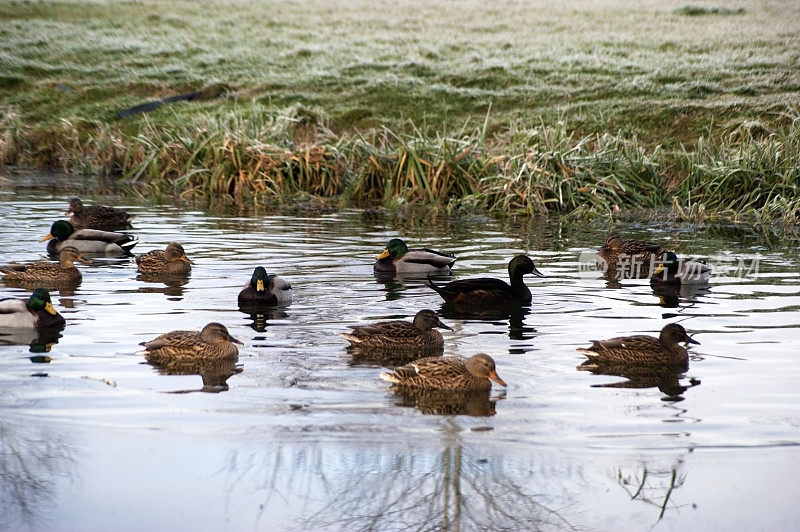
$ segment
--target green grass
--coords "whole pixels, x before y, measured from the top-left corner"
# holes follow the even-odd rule
[[[744,0],[728,7],[679,1],[576,0],[533,3],[526,2],[337,0],[283,1],[60,1],[12,0],[0,3],[0,162],[23,165],[53,165],[123,175],[131,181],[177,193],[230,193],[247,200],[285,193],[342,194],[351,200],[419,202],[527,212],[591,210],[670,203],[672,193],[689,209],[708,179],[717,194],[734,194],[736,187],[716,185],[743,179],[741,164],[781,177],[791,163],[766,157],[775,149],[796,148],[800,97],[800,3],[765,0]],[[169,104],[145,115],[118,120],[114,111],[155,99],[196,90],[218,83],[228,87],[225,97]],[[754,188],[752,202],[708,197],[708,209],[763,209],[792,192],[779,186],[779,195],[763,180],[746,181]]]

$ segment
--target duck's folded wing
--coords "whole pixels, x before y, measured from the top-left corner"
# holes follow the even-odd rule
[[[25,301],[21,299],[11,298],[8,298],[0,300],[0,314],[11,314],[23,312],[28,312],[27,305]]]
[[[111,244],[116,244],[124,248],[128,248],[133,247],[138,240],[130,234],[98,230],[94,229],[82,229],[73,233],[69,239],[80,240],[102,241]]]
[[[409,322],[399,320],[367,325],[353,327],[353,335],[359,337],[378,336],[409,337],[419,335],[420,331]]]
[[[511,293],[511,287],[506,282],[499,279],[491,278],[469,278],[467,279],[453,281],[443,286],[438,286],[437,291],[449,293],[453,294],[480,291]]]
[[[411,249],[403,255],[401,259],[403,262],[419,264],[428,264],[440,268],[450,266],[455,262],[456,258],[452,255],[439,252],[434,250],[426,249]]]

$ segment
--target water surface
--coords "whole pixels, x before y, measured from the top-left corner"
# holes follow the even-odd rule
[[[555,220],[500,222],[481,217],[401,219],[372,211],[298,212],[291,215],[246,215],[218,209],[135,203],[136,254],[180,241],[196,265],[186,284],[138,281],[133,258],[96,258],[77,289],[53,292],[53,302],[68,324],[49,347],[50,363],[32,362],[47,341],[6,338],[0,352],[0,527],[41,529],[396,530],[404,529],[599,530],[623,529],[700,530],[800,529],[800,486],[796,480],[800,456],[800,358],[797,354],[800,301],[797,242],[774,236],[768,228],[726,225],[683,225],[665,220],[567,222]],[[448,250],[459,256],[453,278],[485,274],[506,279],[506,263],[515,253],[528,252],[547,279],[526,279],[535,297],[530,308],[511,316],[467,318],[443,314],[446,355],[491,354],[508,388],[493,388],[491,409],[445,416],[403,403],[378,376],[381,366],[354,358],[338,333],[351,325],[413,316],[420,308],[442,309],[440,298],[419,279],[375,280],[371,264],[389,238],[401,235],[414,245]],[[646,281],[623,281],[619,287],[579,268],[580,252],[596,249],[612,226],[627,236],[665,242],[683,254],[706,257],[719,268],[708,290],[656,295]],[[583,357],[574,350],[592,340],[628,334],[655,334],[669,321],[680,321],[701,344],[692,349],[689,372],[649,387],[629,387],[624,378],[577,371]],[[172,329],[199,329],[210,321],[220,321],[245,344],[240,350],[241,372],[208,386],[199,375],[163,375],[143,361],[138,344]],[[0,192],[0,245],[5,263],[45,259],[45,244],[37,243],[66,208],[69,191],[9,186]],[[257,264],[292,281],[296,300],[288,307],[252,316],[237,309],[236,296]],[[27,290],[0,285],[3,296],[25,297]],[[84,195],[86,202],[120,200]]]

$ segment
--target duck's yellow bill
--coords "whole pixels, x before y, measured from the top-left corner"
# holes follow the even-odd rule
[[[661,274],[664,270],[665,269],[663,263],[661,264],[659,264],[653,272],[653,275],[657,275]]]
[[[44,308],[44,310],[48,313],[52,315],[57,315],[57,312],[53,306],[51,302],[47,302]]]
[[[53,236],[52,234],[48,234],[48,235],[42,238],[39,242],[44,242],[53,238]]]
[[[259,293],[260,292],[264,291],[264,283],[263,279],[258,279],[256,285],[256,289]]]
[[[379,260],[390,256],[390,253],[388,249],[386,249],[376,258]]]

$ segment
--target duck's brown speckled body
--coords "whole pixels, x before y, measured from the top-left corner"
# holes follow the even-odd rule
[[[598,251],[597,268],[609,274],[624,278],[646,278],[650,276],[655,262],[664,251],[660,245],[655,243],[631,239],[623,240],[618,232],[611,232]]]
[[[238,349],[235,344],[242,344],[232,337],[224,325],[212,322],[208,324],[200,331],[177,330],[163,334],[148,342],[140,343],[145,347],[144,354],[149,363],[161,366],[168,366],[176,361],[188,361],[196,359],[234,359],[238,357]]]
[[[673,323],[665,326],[662,330],[658,338],[645,335],[612,338],[607,340],[595,340],[589,348],[576,349],[587,356],[592,363],[601,364],[669,365],[676,366],[688,364],[688,351],[678,342],[700,344],[688,336],[685,330],[681,325]]]
[[[36,284],[40,286],[72,284],[77,284],[82,280],[82,274],[73,262],[78,261],[91,264],[91,261],[82,256],[78,250],[70,245],[61,249],[58,263],[44,262],[21,264],[15,264],[0,266],[0,271],[3,275],[4,281],[23,285]]]
[[[429,348],[440,347],[444,345],[443,335],[434,329],[437,328],[452,329],[443,323],[442,323],[434,311],[425,309],[418,312],[415,316],[413,322],[399,320],[380,322],[374,324],[352,327],[352,332],[339,334],[358,347]]]
[[[507,385],[497,374],[494,361],[491,357],[485,354],[477,354],[466,360],[455,357],[427,357],[416,360],[406,365],[396,368],[391,372],[384,372],[380,374],[381,378],[390,382],[401,388],[415,389],[468,390],[480,390],[492,388],[490,379],[503,386]]]
[[[71,198],[67,214],[71,214],[70,223],[77,229],[89,228],[107,231],[111,231],[130,228],[133,215],[128,214],[126,210],[122,209],[105,206],[84,206],[81,200],[77,198]]]
[[[191,262],[186,256],[183,248],[181,244],[174,242],[170,242],[164,250],[153,250],[136,257],[137,268],[139,272],[145,276],[151,277],[188,275],[191,271]]]

